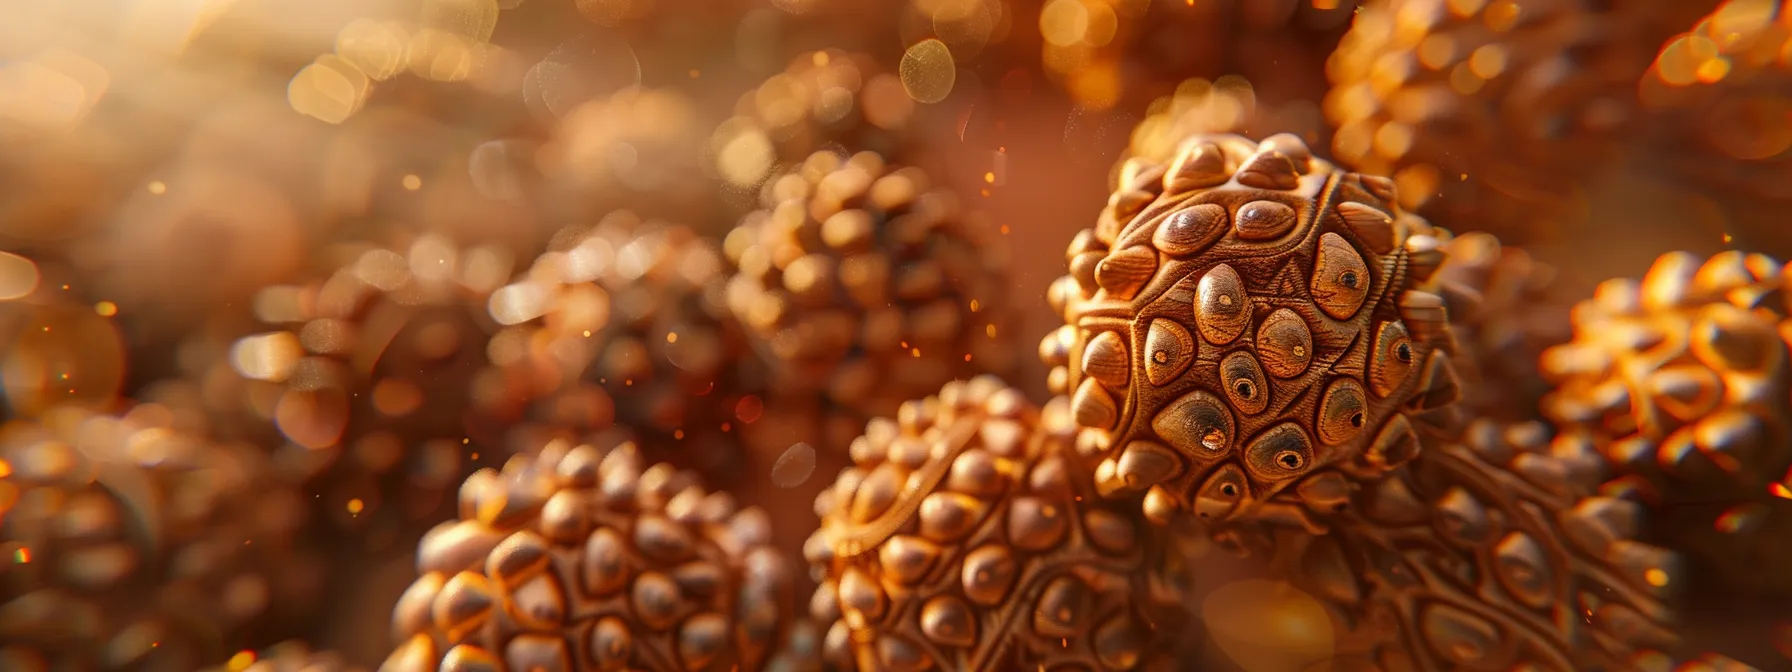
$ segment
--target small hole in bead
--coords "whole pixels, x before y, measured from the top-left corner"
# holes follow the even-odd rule
[[[1298,453],[1291,451],[1284,451],[1277,454],[1275,461],[1284,468],[1290,470],[1296,470],[1304,466],[1304,457]]]
[[[1255,388],[1249,380],[1240,380],[1235,383],[1235,390],[1239,396],[1245,399],[1250,399],[1254,397]]]
[[[1398,360],[1404,363],[1411,363],[1413,356],[1411,346],[1406,343],[1400,343],[1395,348],[1395,355]]]
[[[1365,422],[1365,418],[1364,414],[1359,412],[1350,416],[1349,421],[1353,427],[1361,428]]]
[[[1223,494],[1228,497],[1235,496],[1239,493],[1235,484],[1227,483],[1222,485],[1220,489]]]
[[[1341,285],[1350,289],[1355,289],[1359,287],[1360,279],[1355,271],[1344,271],[1338,276],[1338,280]]]

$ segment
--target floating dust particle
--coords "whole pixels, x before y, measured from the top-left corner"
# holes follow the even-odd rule
[[[771,474],[774,484],[782,488],[792,488],[800,486],[808,480],[813,473],[816,465],[815,451],[809,444],[800,442],[789,447],[773,465]]]
[[[227,663],[227,668],[232,672],[241,672],[247,669],[256,662],[256,656],[253,651],[246,650],[238,652],[229,659]]]
[[[151,181],[146,186],[147,191],[153,195],[162,195],[167,192],[167,188],[166,184],[160,181]]]
[[[115,303],[108,301],[99,301],[94,307],[96,314],[105,317],[117,316],[118,308]]]
[[[0,252],[0,301],[15,300],[29,295],[37,289],[40,281],[40,273],[34,262],[28,258],[7,252]]]
[[[922,103],[937,103],[947,98],[951,92],[956,81],[956,67],[949,48],[938,39],[928,39],[911,46],[904,55],[899,66],[899,75],[904,88],[911,98]]]
[[[402,185],[405,190],[414,191],[421,189],[422,184],[421,178],[414,174],[407,174],[402,179]]]
[[[346,509],[351,515],[357,515],[363,511],[365,507],[364,502],[358,498],[351,499],[347,502]]]

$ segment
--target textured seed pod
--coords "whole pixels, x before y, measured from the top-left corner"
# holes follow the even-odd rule
[[[793,59],[786,69],[739,98],[732,118],[724,122],[711,137],[709,150],[717,173],[733,187],[750,190],[776,175],[779,167],[800,165],[817,151],[871,151],[897,162],[914,162],[917,149],[909,128],[917,106],[894,73],[885,72],[868,56],[830,49],[802,54]]]
[[[657,671],[760,669],[784,631],[783,618],[789,605],[788,568],[766,545],[770,521],[759,509],[738,510],[728,494],[704,492],[693,475],[660,463],[646,469],[632,443],[608,449],[555,440],[532,454],[514,456],[501,471],[481,470],[462,485],[459,520],[438,524],[419,545],[417,579],[393,608],[394,636],[401,643],[381,668],[393,672],[464,669],[469,664],[496,671],[633,669]]]
[[[1599,466],[1596,454],[1553,456],[1545,428],[1538,424],[1508,425],[1477,419],[1460,442],[1429,443],[1411,467],[1352,493],[1328,534],[1314,536],[1298,529],[1282,533],[1275,550],[1294,583],[1330,606],[1338,632],[1337,663],[1367,664],[1374,669],[1463,669],[1636,670],[1636,661],[1660,657],[1656,648],[1676,643],[1663,600],[1683,579],[1673,553],[1635,541],[1643,511],[1636,503],[1590,494],[1593,482],[1585,468]]]
[[[168,429],[166,409],[142,404],[125,416],[101,415],[69,406],[51,410],[33,422],[18,421],[0,428],[0,545],[7,567],[0,575],[0,670],[191,670],[224,660],[237,649],[259,645],[263,638],[311,623],[323,577],[318,559],[292,546],[307,509],[301,492],[270,477],[273,473],[255,446],[211,443]]]
[[[1374,478],[1404,464],[1418,453],[1418,432],[1451,428],[1458,394],[1442,300],[1425,285],[1442,261],[1448,233],[1400,210],[1390,180],[1341,171],[1317,159],[1293,136],[1276,135],[1260,143],[1228,134],[1191,137],[1171,164],[1130,161],[1096,227],[1078,234],[1067,252],[1072,275],[1057,282],[1067,323],[1040,347],[1061,393],[1069,394],[1088,449],[1107,456],[1097,476],[1105,493],[1145,493],[1147,514],[1160,522],[1187,508],[1209,524],[1260,517],[1305,519],[1306,509],[1272,501],[1279,494],[1328,489],[1335,478]]]
[[[331,651],[317,651],[304,642],[294,640],[281,643],[259,652],[243,651],[232,657],[226,664],[205,669],[201,672],[367,672],[366,668],[349,663],[343,656]]]
[[[350,262],[317,284],[265,288],[255,300],[258,317],[286,329],[243,338],[231,350],[232,365],[245,377],[284,384],[273,408],[255,410],[274,421],[286,443],[279,464],[308,480],[328,521],[360,532],[368,543],[378,545],[409,529],[419,530],[442,511],[453,484],[467,472],[464,442],[480,430],[471,411],[471,384],[483,364],[486,341],[494,329],[486,315],[486,296],[509,276],[509,253],[489,246],[461,251],[440,238],[424,237],[401,253],[379,247],[351,253]]]
[[[682,226],[643,221],[629,212],[616,212],[588,230],[566,232],[564,245],[540,257],[518,280],[494,293],[489,305],[493,319],[506,326],[488,350],[495,366],[481,379],[480,402],[503,419],[527,415],[555,425],[602,429],[612,419],[635,430],[655,456],[704,447],[727,448],[728,442],[717,440],[743,421],[737,408],[763,385],[763,372],[721,296],[729,268],[719,245]],[[672,459],[695,466],[723,467],[739,458],[733,450],[721,454]],[[613,400],[614,414],[603,407]]]
[[[1683,252],[1663,255],[1640,281],[1612,280],[1602,284],[1593,298],[1575,307],[1573,341],[1546,351],[1541,368],[1556,387],[1543,401],[1544,414],[1564,428],[1561,445],[1592,448],[1603,454],[1620,474],[1608,491],[1654,505],[1665,542],[1708,564],[1709,574],[1751,592],[1792,590],[1792,545],[1784,542],[1792,525],[1789,428],[1787,335],[1792,333],[1784,267],[1765,255],[1730,251],[1702,260]]]
[[[1510,243],[1526,243],[1546,237],[1568,217],[1585,179],[1610,163],[1618,138],[1633,121],[1636,84],[1661,38],[1656,20],[1701,3],[1664,0],[1612,3],[1587,0],[1552,0],[1540,2],[1447,2],[1443,0],[1391,0],[1364,5],[1326,67],[1333,86],[1323,102],[1325,115],[1337,129],[1332,148],[1342,163],[1354,169],[1396,178],[1405,207],[1461,230],[1488,230]]]
[[[726,239],[726,252],[739,271],[729,282],[725,301],[774,368],[771,381],[783,393],[822,392],[837,409],[860,418],[892,414],[903,401],[933,393],[944,382],[982,372],[1004,372],[1014,361],[998,339],[1010,324],[1004,306],[1007,277],[1006,247],[992,226],[977,214],[965,212],[951,193],[934,188],[919,169],[888,166],[871,152],[849,158],[823,151],[767,186],[763,209],[749,215]]]
[[[1094,492],[1089,460],[1073,451],[1076,430],[1063,397],[1041,410],[990,375],[949,383],[935,396],[906,403],[896,420],[874,419],[853,446],[854,465],[815,501],[823,524],[805,547],[805,555],[824,577],[811,603],[811,617],[830,625],[822,646],[825,660],[842,669],[879,670],[1059,669],[1072,664],[1095,670],[1163,669],[1172,664],[1184,615],[1183,576],[1156,530],[1137,518],[1135,505],[1106,502]]]
[[[1538,371],[1538,362],[1545,348],[1569,341],[1572,333],[1569,315],[1572,302],[1556,281],[1556,270],[1518,248],[1502,245],[1489,233],[1469,233],[1448,241],[1444,247],[1446,258],[1434,279],[1447,306],[1452,331],[1461,351],[1457,361],[1462,380],[1462,407],[1471,415],[1519,421],[1539,418],[1539,402],[1549,388]]]
[[[1739,247],[1785,253],[1791,240],[1780,225],[1786,202],[1792,200],[1792,137],[1782,120],[1792,107],[1792,97],[1785,92],[1792,83],[1792,60],[1785,55],[1792,38],[1792,12],[1782,0],[1729,0],[1688,30],[1669,38],[1640,84],[1639,93],[1645,109],[1653,113],[1652,141],[1674,177],[1702,187],[1731,206],[1755,206],[1735,214],[1730,233]]]

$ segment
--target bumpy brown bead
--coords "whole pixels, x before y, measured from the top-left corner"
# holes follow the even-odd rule
[[[1460,348],[1458,371],[1462,377],[1462,407],[1474,416],[1520,421],[1539,418],[1539,403],[1548,388],[1537,368],[1544,349],[1569,341],[1572,335],[1569,314],[1573,304],[1565,290],[1554,283],[1557,276],[1555,269],[1517,248],[1503,245],[1489,233],[1469,233],[1450,240],[1444,246],[1446,258],[1434,279],[1447,308],[1453,335]]]
[[[727,287],[726,303],[754,338],[756,348],[773,363],[773,382],[781,392],[821,392],[840,411],[862,417],[894,414],[901,402],[935,392],[944,382],[977,373],[1006,371],[1014,360],[1000,339],[1008,328],[1005,247],[991,224],[977,215],[963,211],[951,193],[933,188],[919,169],[888,166],[874,154],[862,153],[849,158],[823,151],[767,186],[763,210],[750,214],[726,239],[726,252],[739,270]]]
[[[1275,501],[1280,493],[1305,493],[1343,475],[1365,479],[1397,468],[1418,454],[1418,431],[1450,426],[1457,391],[1442,300],[1422,285],[1442,262],[1447,233],[1399,210],[1390,180],[1341,171],[1319,160],[1295,137],[1279,134],[1259,143],[1232,135],[1197,135],[1185,141],[1170,164],[1130,160],[1096,228],[1078,233],[1067,254],[1072,275],[1059,280],[1053,296],[1067,323],[1041,346],[1058,392],[1070,394],[1085,448],[1106,456],[1096,475],[1105,494],[1145,493],[1147,514],[1163,522],[1180,508],[1211,524],[1257,517],[1304,517],[1307,508]]]
[[[1710,564],[1713,575],[1747,590],[1792,590],[1792,545],[1782,542],[1792,525],[1790,420],[1787,340],[1792,334],[1785,268],[1777,261],[1763,255],[1731,251],[1703,260],[1684,252],[1663,255],[1640,281],[1612,280],[1602,284],[1593,298],[1574,308],[1574,341],[1546,351],[1541,369],[1557,386],[1544,402],[1544,412],[1565,429],[1558,442],[1565,446],[1590,446],[1606,456],[1620,474],[1608,489],[1658,506],[1658,524],[1670,544]]]
[[[471,411],[471,384],[485,361],[486,342],[495,329],[486,313],[486,296],[509,277],[509,254],[497,248],[462,250],[437,237],[423,237],[400,251],[376,247],[347,252],[348,263],[317,284],[264,288],[254,303],[259,318],[287,329],[240,339],[231,353],[234,367],[244,376],[285,385],[272,407],[252,409],[277,426],[286,442],[281,463],[311,481],[327,519],[346,528],[377,531],[369,543],[377,543],[407,529],[421,529],[445,507],[446,494],[467,471],[464,442],[480,430]]]
[[[895,420],[874,419],[851,449],[855,464],[815,501],[823,522],[804,552],[825,578],[810,606],[813,618],[830,626],[823,643],[823,658],[842,669],[881,670],[1078,669],[1103,670],[1158,669],[1169,662],[1185,609],[1178,566],[1154,528],[1137,519],[1135,505],[1104,502],[1094,490],[1088,459],[1074,452],[1075,427],[1062,396],[1042,410],[991,376],[948,383],[937,395],[905,404]]]
[[[460,493],[460,519],[439,525],[423,538],[418,554],[419,577],[394,608],[393,627],[399,646],[385,662],[385,670],[458,670],[469,664],[492,670],[758,670],[783,634],[783,613],[788,605],[788,567],[767,545],[770,520],[758,509],[738,510],[728,494],[704,492],[693,475],[661,463],[644,469],[636,447],[626,443],[609,450],[554,440],[531,455],[515,455],[501,471],[481,470],[466,481]]]
[[[895,74],[885,71],[867,56],[831,49],[800,54],[783,70],[738,99],[733,116],[716,130],[709,149],[717,173],[728,183],[740,189],[755,189],[781,166],[798,166],[818,151],[871,151],[897,162],[914,162],[917,148],[909,128],[917,106]]]
[[[757,416],[739,409],[763,384],[764,373],[736,321],[723,304],[722,293],[729,266],[718,245],[683,226],[643,221],[629,212],[617,212],[587,231],[567,231],[558,250],[542,255],[518,280],[492,294],[491,316],[504,327],[488,350],[495,366],[482,377],[477,396],[502,419],[527,415],[558,425],[602,430],[612,420],[634,429],[653,449],[726,448],[729,443],[716,439]],[[693,456],[697,464],[724,465],[739,457],[726,449],[721,455]]]
[[[1671,645],[1675,640],[1661,599],[1682,581],[1673,553],[1635,541],[1643,511],[1639,504],[1590,494],[1599,467],[1597,454],[1553,455],[1545,428],[1537,424],[1505,425],[1480,419],[1470,425],[1461,441],[1429,444],[1414,466],[1352,493],[1327,534],[1315,536],[1301,530],[1280,532],[1273,552],[1294,583],[1330,606],[1339,632],[1337,661],[1390,670],[1479,669],[1634,670],[1637,662],[1661,657],[1651,647]]]
[[[7,567],[0,575],[0,668],[12,670],[191,670],[222,661],[237,649],[261,644],[260,638],[312,624],[323,578],[319,559],[292,546],[307,509],[301,492],[275,479],[265,457],[252,445],[209,443],[166,427],[172,415],[163,407],[142,404],[124,416],[102,415],[71,407],[51,409],[32,422],[18,421],[0,427],[0,549]]]
[[[1792,199],[1792,138],[1781,121],[1792,106],[1792,97],[1784,93],[1792,79],[1792,62],[1783,56],[1792,38],[1785,19],[1791,7],[1782,0],[1729,0],[1687,30],[1668,39],[1639,86],[1640,99],[1655,121],[1652,141],[1674,176],[1705,188],[1731,206],[1756,206],[1732,212],[1732,227],[1725,231],[1739,247],[1785,254],[1792,239],[1782,225],[1785,203]]]
[[[1665,34],[1658,31],[1658,16],[1678,14],[1700,3],[1659,0],[1616,4],[1586,0],[1553,0],[1542,2],[1448,2],[1444,0],[1393,0],[1364,5],[1326,66],[1333,88],[1324,101],[1325,116],[1337,127],[1332,149],[1343,164],[1368,173],[1393,176],[1400,188],[1401,205],[1459,229],[1492,231],[1517,244],[1544,237],[1563,221],[1585,177],[1610,162],[1618,135],[1633,121],[1636,83]]]

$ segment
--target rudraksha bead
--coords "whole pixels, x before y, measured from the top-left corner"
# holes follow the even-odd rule
[[[1180,565],[1157,530],[1138,518],[1136,504],[1107,502],[1095,493],[1090,459],[1074,451],[1076,428],[1062,396],[1041,410],[991,376],[949,383],[934,396],[904,404],[896,419],[875,419],[851,448],[855,464],[815,500],[823,526],[807,543],[804,553],[825,577],[811,604],[811,617],[830,626],[823,643],[824,660],[842,669],[883,670],[1081,669],[1104,670],[1163,669],[1171,664],[1185,620]]]
[[[1423,284],[1444,261],[1443,232],[1398,208],[1391,180],[1343,171],[1313,157],[1294,136],[1276,135],[1260,143],[1230,135],[1196,135],[1169,164],[1131,161],[1095,228],[1078,233],[1067,254],[1072,274],[1058,281],[1051,296],[1067,323],[1040,345],[1056,392],[1069,394],[1088,449],[1107,455],[1096,476],[1106,491],[1144,493],[1147,516],[1164,523],[1181,508],[1212,524],[1263,516],[1304,517],[1303,498],[1327,497],[1334,478],[1371,478],[1398,468],[1418,455],[1420,431],[1446,429],[1455,422],[1452,405],[1459,394],[1443,300]]]
[[[486,312],[486,297],[509,277],[509,253],[491,246],[462,250],[437,237],[423,237],[402,252],[376,247],[350,253],[350,262],[317,284],[269,287],[256,296],[256,312],[263,321],[287,328],[240,339],[230,354],[236,369],[245,377],[282,383],[285,387],[272,407],[254,411],[276,424],[286,442],[278,457],[278,464],[310,482],[328,522],[360,532],[368,543],[376,545],[425,527],[443,508],[454,483],[468,472],[469,435],[477,430],[470,389],[485,360],[486,343],[495,328]]]
[[[442,523],[425,536],[417,552],[419,576],[394,608],[393,627],[399,646],[381,668],[395,672],[476,668],[498,671],[631,669],[661,671],[760,669],[783,634],[789,575],[783,559],[767,547],[770,520],[757,509],[738,510],[730,495],[705,492],[693,476],[662,463],[644,468],[636,447],[628,442],[607,450],[555,440],[532,454],[517,454],[500,470],[477,471],[460,489],[460,520]]]
[[[32,421],[15,421],[0,428],[0,549],[7,565],[0,578],[0,668],[11,670],[149,670],[181,672],[220,662],[237,649],[259,645],[258,637],[307,624],[314,617],[323,578],[318,558],[293,546],[308,509],[299,489],[277,479],[262,453],[251,445],[212,443],[167,428],[171,413],[156,405],[143,405],[120,417],[72,407],[53,408]]]
[[[1662,256],[1641,280],[1609,280],[1574,310],[1574,341],[1546,351],[1541,369],[1557,386],[1544,401],[1543,412],[1563,428],[1562,446],[1589,446],[1604,455],[1618,472],[1608,491],[1653,505],[1663,540],[1708,565],[1703,573],[1745,590],[1792,590],[1792,545],[1785,540],[1792,527],[1792,443],[1788,443],[1789,418],[1788,337],[1792,336],[1785,267],[1769,256],[1731,251],[1703,260],[1683,251]]]
[[[767,186],[763,209],[749,215],[727,238],[724,249],[739,270],[726,289],[726,302],[773,367],[772,382],[779,393],[823,393],[836,411],[859,419],[892,414],[903,401],[931,394],[945,382],[984,372],[1004,373],[1015,360],[1000,340],[1008,329],[1006,251],[994,226],[978,214],[965,211],[952,193],[934,187],[920,170],[889,165],[873,153],[862,153],[849,157],[822,151]]]

